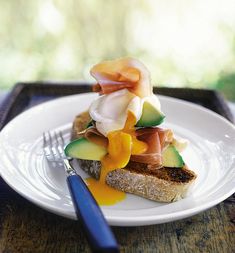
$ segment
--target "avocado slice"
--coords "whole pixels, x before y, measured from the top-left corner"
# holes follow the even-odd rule
[[[79,159],[92,160],[100,161],[107,152],[106,148],[103,147],[87,140],[86,138],[80,138],[71,142],[66,146],[64,151],[65,151],[66,156]]]
[[[169,145],[164,151],[163,149],[162,158],[163,162],[163,166],[166,167],[182,168],[184,166],[184,162],[182,157],[177,150],[173,145]]]
[[[136,124],[137,127],[149,127],[156,126],[162,123],[165,117],[165,115],[150,103],[147,101],[145,101],[143,105],[142,113],[141,117],[137,123]]]
[[[90,121],[89,122],[86,127],[87,128],[94,126],[93,125],[93,121],[92,120]]]
[[[93,127],[95,126],[95,121],[94,120],[90,120],[87,124],[86,128]]]

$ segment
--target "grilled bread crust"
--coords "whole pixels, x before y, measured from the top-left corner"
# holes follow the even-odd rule
[[[153,165],[150,166],[146,164],[130,161],[126,167],[122,169],[116,169],[108,173],[106,179],[106,183],[110,186],[119,190],[137,195],[151,200],[163,202],[171,202],[179,200],[185,197],[189,189],[195,181],[197,176],[194,172],[188,169],[186,165],[181,169],[165,167],[154,169]],[[83,131],[91,120],[88,112],[84,112],[76,117],[73,123],[72,134],[72,139],[80,138],[79,132]],[[99,179],[101,167],[100,161],[96,161],[77,159],[78,162],[81,168],[94,178]]]

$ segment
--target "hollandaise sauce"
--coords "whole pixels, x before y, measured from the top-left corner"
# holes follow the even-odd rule
[[[102,165],[100,179],[96,180],[92,178],[89,178],[86,180],[88,187],[97,201],[101,205],[112,205],[117,203],[125,199],[126,195],[125,193],[117,190],[109,186],[105,183],[105,179],[108,173],[113,170],[119,168],[124,168],[128,163],[132,154],[134,155],[144,153],[147,149],[147,144],[143,142],[138,140],[136,136],[134,127],[136,123],[136,119],[134,114],[130,111],[128,111],[128,116],[124,128],[121,130],[113,131],[108,134],[108,152],[101,161]]]

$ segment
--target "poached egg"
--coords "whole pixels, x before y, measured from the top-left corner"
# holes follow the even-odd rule
[[[127,120],[128,112],[131,112],[135,117],[136,123],[140,118],[142,114],[143,105],[146,100],[157,109],[160,111],[161,107],[159,99],[153,94],[151,96],[143,97],[142,98],[129,91],[128,89],[122,89],[108,94],[99,96],[98,98],[93,101],[89,109],[90,116],[96,123],[96,127],[98,131],[107,137],[108,133],[114,131],[123,129]]]

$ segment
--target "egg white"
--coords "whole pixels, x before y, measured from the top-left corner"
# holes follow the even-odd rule
[[[144,102],[147,101],[153,105],[156,109],[160,110],[160,103],[158,99],[155,95],[150,96],[141,98],[132,93],[127,89],[123,89],[112,93],[98,97],[97,99],[93,101],[89,109],[90,116],[96,122],[96,126],[97,130],[105,136],[112,131],[124,129],[123,128],[127,119],[128,111],[130,111],[134,114],[136,118],[136,122],[139,120],[142,114],[142,110]]]

